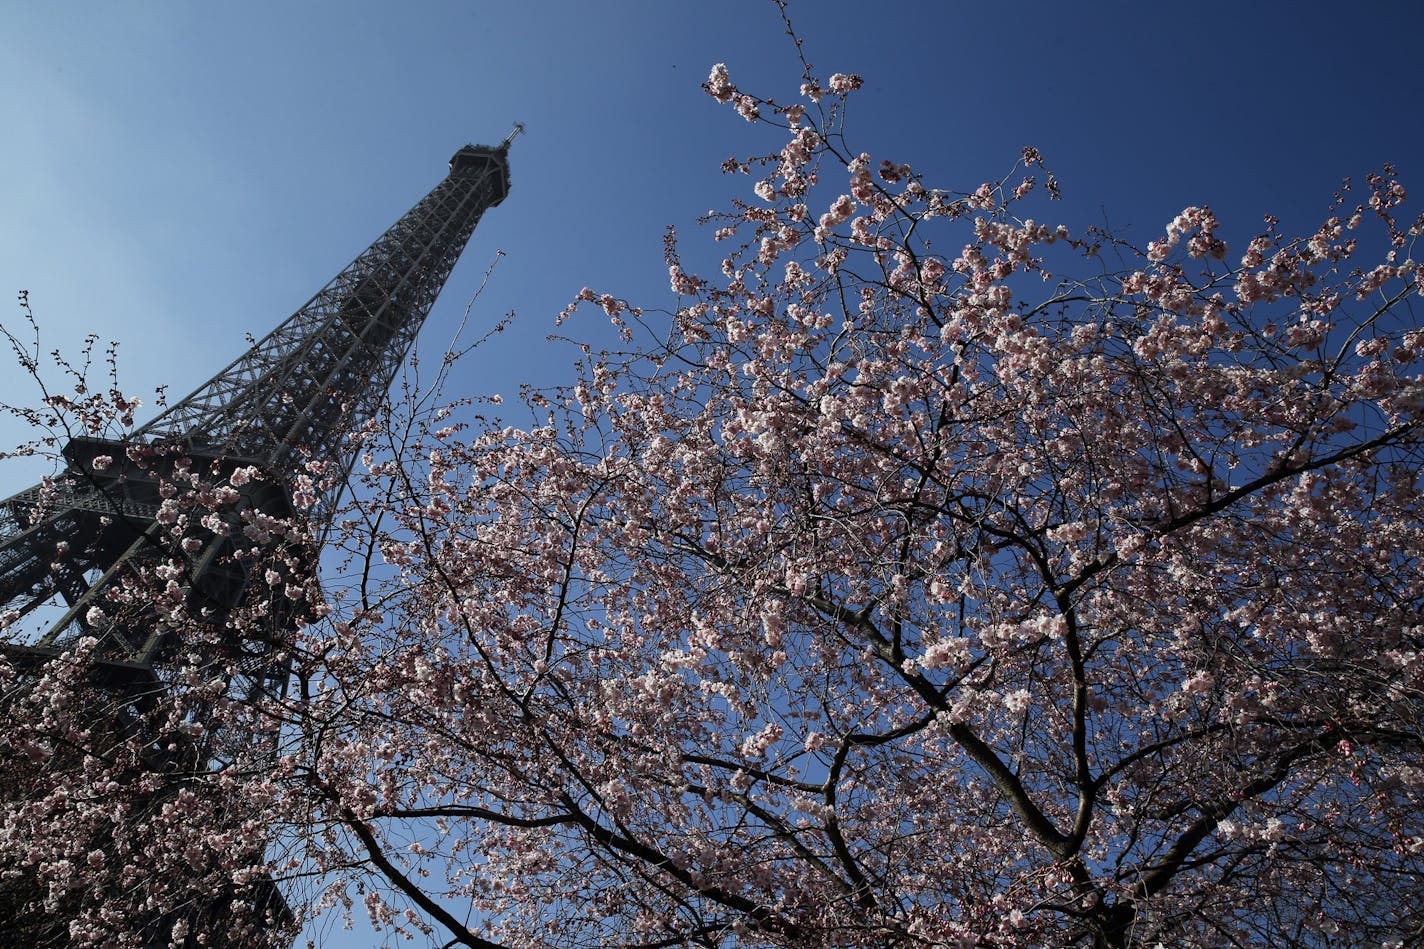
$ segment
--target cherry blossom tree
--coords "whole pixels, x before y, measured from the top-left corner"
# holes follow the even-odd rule
[[[86,617],[86,632],[170,630],[170,645],[151,669],[112,654],[98,635],[70,636],[60,652],[24,649],[32,633],[52,623],[58,614],[35,599],[0,612],[7,643],[0,660],[0,703],[7,725],[0,738],[0,944],[18,946],[121,945],[250,946],[287,932],[295,919],[273,886],[267,864],[277,787],[268,779],[279,727],[257,684],[273,678],[268,663],[284,666],[288,657],[268,653],[273,629],[291,629],[315,612],[308,526],[300,520],[268,518],[249,502],[261,492],[278,495],[255,468],[200,463],[167,446],[130,441],[123,458],[100,453],[44,483],[61,504],[72,480],[112,489],[108,476],[143,477],[161,484],[158,515],[130,532],[128,539],[149,538],[141,568],[118,572]],[[124,444],[115,438],[132,425],[138,402],[124,397],[117,384],[113,348],[105,356],[110,378],[102,386],[94,381],[95,340],[91,337],[76,362],[53,356],[68,390],[43,388],[39,407],[13,410],[37,435],[14,454],[44,454],[68,446]],[[236,569],[260,562],[265,573],[246,605],[223,609],[221,596],[195,577],[195,563],[217,551]],[[37,325],[22,292],[20,305],[33,333],[28,341],[5,333],[21,369],[44,383]],[[87,570],[81,538],[57,542],[51,571]],[[279,530],[284,539],[262,538],[258,527]],[[131,527],[109,519],[113,531]],[[229,545],[229,534],[247,541]]]
[[[192,810],[234,808],[207,833],[165,799],[169,837],[192,845],[190,855],[125,853],[121,875],[187,858],[239,888],[253,880],[252,840],[280,842],[264,873],[324,881],[307,908],[365,916],[383,933],[471,947],[698,946],[1398,946],[1424,941],[1424,389],[1421,273],[1409,255],[1422,226],[1389,168],[1337,193],[1316,230],[1292,237],[1272,221],[1235,247],[1225,239],[1244,225],[1189,206],[1147,247],[1050,220],[1058,184],[1031,148],[998,180],[943,188],[898,159],[853,148],[842,117],[861,79],[806,71],[799,95],[783,102],[744,91],[717,65],[704,89],[747,121],[781,130],[782,148],[726,166],[753,181],[752,193],[712,218],[721,272],[702,276],[667,238],[673,307],[642,309],[617,294],[585,289],[562,319],[602,312],[623,334],[620,352],[585,346],[567,388],[523,393],[529,423],[471,401],[435,409],[417,392],[354,436],[364,454],[353,501],[332,530],[330,578],[283,593],[310,606],[290,646],[294,683],[285,695],[228,709],[234,725],[276,736],[184,775]],[[92,881],[85,834],[112,833],[112,815],[76,827],[70,808],[8,803],[0,848],[61,898],[63,873]],[[53,704],[83,647],[15,708],[4,753],[44,757],[41,737],[91,720]],[[98,815],[101,777],[131,801],[113,763],[91,754],[67,781]],[[220,702],[221,687],[193,672],[153,706],[176,729],[185,701]]]

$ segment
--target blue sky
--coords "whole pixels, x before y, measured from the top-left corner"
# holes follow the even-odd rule
[[[14,292],[28,288],[48,345],[71,349],[86,331],[119,341],[122,383],[141,397],[163,382],[181,397],[296,308],[444,175],[447,158],[466,141],[497,143],[517,119],[529,127],[512,152],[512,194],[482,222],[425,330],[424,347],[443,347],[498,249],[505,252],[474,312],[476,328],[514,309],[519,321],[464,369],[457,393],[516,392],[520,382],[560,382],[573,355],[543,342],[556,314],[585,284],[651,307],[671,305],[661,247],[664,226],[677,224],[694,261],[711,243],[694,218],[750,191],[751,179],[722,176],[720,161],[775,144],[698,91],[711,63],[725,61],[739,86],[783,99],[794,94],[800,70],[773,6],[764,0],[483,2],[324,0],[229,3],[0,3],[0,128],[0,322],[17,325]],[[1362,177],[1388,160],[1424,196],[1424,93],[1417,67],[1424,8],[1417,0],[1334,2],[1019,2],[1012,5],[913,0],[880,7],[841,0],[793,0],[792,11],[819,74],[854,70],[867,78],[851,109],[851,147],[913,165],[941,187],[973,186],[1008,169],[1023,145],[1039,146],[1064,186],[1061,220],[1075,228],[1106,221],[1144,243],[1185,204],[1209,204],[1236,234],[1253,228],[1269,210],[1297,229],[1315,225],[1342,176]],[[35,467],[0,463],[0,491],[18,490],[35,477]],[[34,390],[0,370],[0,400],[27,401]],[[0,442],[24,437],[6,424]]]
[[[29,289],[48,343],[68,348],[87,330],[120,342],[122,382],[136,395],[166,382],[175,397],[190,390],[301,303],[440,178],[449,155],[467,140],[497,142],[517,119],[530,129],[514,150],[512,195],[483,222],[422,337],[426,346],[444,344],[498,248],[506,252],[476,312],[484,320],[517,309],[517,326],[468,369],[468,389],[513,394],[520,381],[561,379],[569,359],[543,342],[555,313],[585,284],[655,306],[669,302],[660,242],[665,225],[678,225],[690,250],[708,247],[695,216],[747,191],[751,180],[721,175],[719,161],[771,142],[697,90],[713,62],[726,61],[736,82],[766,95],[793,95],[799,71],[770,2],[374,2],[37,4],[3,0],[0,117],[7,143],[0,156],[0,320],[14,324],[13,291]],[[972,185],[1005,170],[1025,143],[1039,146],[1064,184],[1063,219],[1076,227],[1106,220],[1144,240],[1186,204],[1209,204],[1233,227],[1253,227],[1267,210],[1312,225],[1343,175],[1360,176],[1391,160],[1424,189],[1424,101],[1415,64],[1424,4],[1400,2],[978,4],[905,1],[876,17],[865,4],[820,0],[792,5],[819,71],[860,71],[868,80],[851,111],[852,146],[914,165],[941,186]],[[0,372],[0,398],[25,400],[32,390]]]

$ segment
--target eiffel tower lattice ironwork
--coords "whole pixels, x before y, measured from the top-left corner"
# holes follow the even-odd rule
[[[157,609],[111,615],[105,604],[125,578],[159,563],[181,562],[182,595],[215,630],[248,599],[255,578],[268,574],[260,558],[233,557],[234,541],[258,514],[276,520],[299,517],[321,538],[355,458],[347,436],[379,409],[423,322],[484,212],[502,202],[509,189],[508,148],[519,127],[498,147],[466,145],[451,158],[449,175],[295,313],[201,387],[122,440],[74,437],[63,450],[65,469],[57,477],[0,501],[0,650],[16,668],[37,668],[84,636],[93,637],[104,688],[139,704],[164,690],[165,677],[185,647],[183,630],[167,624]],[[268,636],[244,635],[237,660],[225,655],[229,697],[243,700],[283,694],[289,674],[282,647],[298,619],[297,608],[271,610]],[[189,469],[242,487],[217,521],[176,532],[163,512]],[[260,478],[231,477],[239,468],[261,472]]]

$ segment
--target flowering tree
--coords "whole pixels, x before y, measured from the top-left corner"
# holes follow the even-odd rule
[[[311,612],[304,603],[319,592],[311,581],[309,529],[302,519],[268,515],[290,496],[254,467],[192,458],[168,446],[120,440],[139,404],[122,396],[112,374],[104,387],[92,381],[93,338],[79,361],[57,363],[70,382],[69,392],[45,390],[40,407],[14,410],[38,435],[19,455],[63,449],[70,462],[62,475],[44,481],[36,504],[66,504],[75,489],[93,489],[115,502],[97,530],[42,536],[54,544],[49,572],[73,602],[51,609],[14,577],[23,575],[23,557],[9,544],[4,549],[5,592],[24,594],[1,610],[0,703],[7,725],[0,744],[0,945],[200,945],[244,947],[287,930],[294,920],[265,869],[276,787],[268,778],[278,727],[267,698],[286,676],[285,642],[274,655],[269,647]],[[129,568],[92,583],[102,594],[86,604],[65,580],[95,570],[95,548],[136,549]],[[29,344],[5,332],[22,370],[42,379],[37,329],[23,293],[20,304],[36,335]],[[56,644],[34,646],[32,634],[54,623],[66,608],[84,615]],[[245,603],[237,603],[224,586],[258,564],[261,569]],[[150,521],[116,514],[142,504],[146,484],[158,505]],[[147,641],[160,643],[152,663],[134,662],[129,650]],[[16,508],[5,505],[1,525],[9,541],[16,531]]]
[[[255,709],[282,747],[187,777],[218,800],[221,786],[292,849],[270,872],[334,879],[315,905],[361,906],[378,928],[460,946],[1402,946],[1424,940],[1424,482],[1424,335],[1414,311],[1424,280],[1408,254],[1422,222],[1402,218],[1405,192],[1388,170],[1338,194],[1317,231],[1290,238],[1273,223],[1234,250],[1210,209],[1187,208],[1146,248],[1028,216],[1057,186],[1030,148],[1005,178],[961,189],[936,187],[907,165],[851,149],[840,121],[857,76],[806,77],[790,105],[744,93],[718,65],[704,88],[747,120],[783,129],[783,149],[727,167],[753,174],[755,196],[714,218],[726,252],[719,277],[697,277],[667,241],[675,310],[659,315],[590,289],[569,309],[601,309],[624,333],[626,353],[584,351],[573,385],[524,394],[533,422],[518,429],[459,405],[367,426],[361,490],[332,540],[345,565],[292,645],[293,688]],[[197,854],[224,853],[222,840],[191,831]]]
[[[856,76],[811,77],[789,106],[742,92],[719,65],[705,88],[748,120],[786,129],[780,153],[728,166],[756,173],[755,198],[715,220],[729,250],[717,280],[691,275],[667,245],[676,310],[666,319],[589,289],[579,296],[622,328],[632,355],[587,353],[574,386],[526,395],[536,423],[525,429],[434,419],[369,468],[370,506],[347,540],[351,554],[386,568],[310,647],[325,658],[302,698],[310,737],[283,765],[318,791],[332,861],[373,866],[395,890],[366,890],[372,916],[391,926],[433,926],[463,945],[1256,945],[1401,944],[1424,935],[1417,897],[1424,892],[1420,424],[1424,338],[1410,310],[1424,283],[1406,253],[1420,226],[1398,221],[1404,190],[1387,172],[1338,197],[1318,231],[1294,240],[1269,227],[1233,255],[1211,210],[1189,207],[1146,249],[1030,219],[1026,205],[1055,184],[1031,149],[1008,178],[961,190],[935,188],[907,166],[850,150],[839,121]]]

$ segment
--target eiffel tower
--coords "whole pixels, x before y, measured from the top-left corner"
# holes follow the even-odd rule
[[[97,688],[109,696],[104,727],[120,734],[162,695],[179,661],[191,664],[195,638],[219,646],[210,663],[226,677],[225,697],[249,703],[283,695],[291,668],[285,651],[304,607],[274,597],[254,636],[249,617],[241,635],[223,643],[225,619],[252,602],[257,589],[294,580],[291,551],[279,558],[264,525],[304,522],[310,540],[301,558],[310,566],[355,459],[350,434],[377,413],[427,314],[484,212],[502,202],[509,189],[508,147],[523,127],[519,126],[497,147],[466,145],[451,158],[448,176],[290,317],[191,394],[125,438],[75,437],[63,449],[65,468],[59,475],[0,502],[0,649],[24,679],[90,636]],[[199,616],[206,632],[197,638],[158,603],[120,608],[126,584],[164,564],[179,587],[169,602],[182,602],[184,616]],[[215,742],[244,741],[246,736],[217,736],[198,712],[190,759],[213,756]],[[227,491],[221,507],[193,505],[193,472]],[[61,924],[33,923],[7,936],[62,945]],[[148,925],[151,943],[167,945],[175,919],[172,913]],[[22,894],[0,899],[0,917],[32,903]],[[204,926],[202,909],[188,912],[198,927]],[[271,884],[265,900],[282,903]]]

